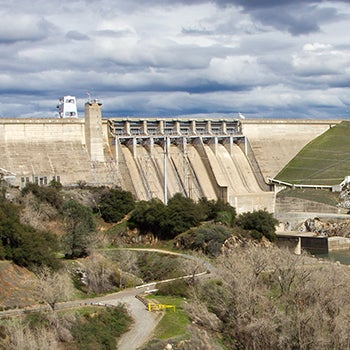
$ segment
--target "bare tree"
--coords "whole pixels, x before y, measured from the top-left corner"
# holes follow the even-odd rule
[[[70,282],[70,278],[67,272],[63,271],[52,271],[49,267],[45,266],[39,269],[36,273],[37,279],[34,287],[39,299],[45,302],[50,306],[51,310],[55,310],[55,306],[58,301],[64,300],[70,296],[72,292],[72,287]]]
[[[191,275],[190,283],[194,284],[195,280],[196,274],[204,272],[207,272],[208,268],[207,267],[209,264],[207,260],[208,258],[201,252],[194,252],[180,260],[180,268],[182,272],[183,275],[189,276]]]
[[[131,276],[138,276],[140,275],[140,271],[139,271],[137,254],[134,252],[127,250],[120,250],[118,253],[118,265],[120,270],[119,281],[119,288],[121,288],[125,287],[130,279]]]
[[[350,277],[347,267],[330,264],[321,264],[307,256],[297,256],[287,251],[274,248],[245,247],[239,248],[222,257],[218,261],[217,273],[218,279],[203,283],[196,291],[201,299],[218,318],[222,323],[222,335],[229,347],[251,349],[344,349],[349,348],[350,340],[350,310],[348,299],[350,292]],[[205,318],[202,322],[203,326],[211,324],[212,316],[194,304],[198,312],[191,312],[195,316]]]
[[[95,251],[92,251],[89,257],[84,260],[84,268],[86,273],[87,279],[87,287],[89,293],[102,293],[111,290],[113,286],[113,282],[114,274],[119,274],[116,265],[110,260]]]
[[[56,339],[55,333],[51,330],[44,328],[38,328],[32,329],[20,319],[13,319],[8,323],[6,327],[8,334],[6,349],[11,350],[48,350],[46,349],[58,350],[59,348],[58,343]]]

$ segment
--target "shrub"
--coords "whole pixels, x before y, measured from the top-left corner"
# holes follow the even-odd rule
[[[42,202],[45,201],[49,203],[51,205],[58,210],[62,209],[63,202],[63,198],[60,192],[58,191],[60,190],[59,185],[54,185],[47,187],[42,187],[36,184],[30,183],[28,183],[22,190],[22,196],[24,196],[28,193],[31,192],[38,200]]]
[[[263,235],[262,233],[256,230],[252,230],[251,229],[250,234],[253,239],[260,240],[262,239]]]
[[[32,268],[36,266],[46,265],[54,268],[58,267],[58,261],[55,256],[55,253],[58,249],[58,244],[57,237],[53,234],[49,232],[40,232],[29,226],[20,223],[19,214],[19,208],[11,203],[0,204],[0,258],[5,258],[14,261],[16,264],[27,267]]]
[[[132,212],[128,221],[128,226],[132,229],[137,228],[142,233],[152,232],[156,236],[162,239],[170,239],[194,226],[198,225],[200,221],[200,214],[194,201],[179,194],[177,194],[170,199],[166,207],[160,200],[154,199],[147,202],[146,201],[142,201],[136,204],[136,209]]]
[[[168,296],[168,295],[173,296],[185,297],[189,297],[189,291],[188,282],[183,279],[179,279],[181,280],[176,280],[171,282],[165,283],[160,283],[155,286],[158,290],[157,294]]]
[[[222,245],[227,238],[231,236],[231,231],[225,227],[221,225],[211,225],[193,229],[181,235],[177,238],[177,242],[185,249],[199,250],[208,255],[214,256],[218,256],[220,254]]]
[[[124,306],[120,305],[112,308],[101,308],[91,313],[91,310],[85,310],[72,328],[72,334],[79,349],[89,350],[102,349],[116,349],[117,344],[116,339],[126,332],[131,323],[131,319]]]
[[[159,199],[153,199],[149,201],[141,201],[137,203],[135,208],[133,212],[132,212],[128,221],[128,227],[131,229],[137,228],[141,234],[151,232],[156,235],[159,235],[159,232],[164,225],[163,223],[166,219],[166,207]]]
[[[135,207],[135,203],[131,193],[129,192],[118,189],[112,189],[104,192],[101,196],[99,201],[98,208],[101,214],[101,217],[107,222],[118,222]]]
[[[273,217],[271,213],[269,213],[265,210],[259,210],[257,211],[244,213],[240,215],[238,219],[238,223],[243,229],[248,230],[254,230],[259,232],[272,242],[276,240],[276,225],[278,224],[278,220]]]

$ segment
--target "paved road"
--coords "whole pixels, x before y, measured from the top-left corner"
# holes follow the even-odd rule
[[[134,288],[130,288],[119,292],[106,295],[102,297],[98,297],[89,299],[68,301],[66,302],[57,303],[55,307],[58,310],[72,308],[84,305],[117,305],[121,303],[125,304],[127,309],[134,321],[132,328],[119,339],[118,346],[118,350],[134,350],[140,347],[148,341],[161,318],[164,313],[156,312],[149,312],[146,307],[136,296],[142,293],[148,289],[152,289],[156,283],[168,282],[176,279],[167,280],[150,283]],[[204,266],[206,271],[196,274],[195,276],[205,276],[214,270],[213,266],[204,260],[190,255],[157,249],[130,248],[129,250],[146,251],[152,251],[165,254],[176,255],[189,259],[198,261]],[[49,310],[49,307],[45,305],[33,305],[33,306],[21,309],[17,309],[0,311],[0,317],[15,316],[19,315],[25,312],[45,310]],[[186,276],[179,278],[190,278],[194,276]]]

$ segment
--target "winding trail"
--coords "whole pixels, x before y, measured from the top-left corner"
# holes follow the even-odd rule
[[[129,331],[122,335],[118,342],[118,350],[134,350],[139,348],[150,339],[155,328],[163,316],[163,313],[157,312],[149,312],[144,305],[136,296],[141,294],[158,283],[164,283],[178,279],[198,277],[202,277],[214,272],[214,267],[205,260],[191,255],[158,249],[138,248],[116,248],[119,250],[144,251],[155,252],[170,255],[175,255],[198,262],[205,267],[205,271],[194,274],[166,280],[148,283],[134,288],[129,288],[122,291],[95,298],[62,302],[56,304],[55,309],[60,310],[79,307],[79,306],[90,305],[104,306],[117,305],[121,303],[126,305],[127,310],[134,321]],[[50,310],[49,306],[45,305],[32,305],[34,306],[19,309],[15,309],[0,311],[0,317],[18,316],[24,313],[33,312],[44,310]]]

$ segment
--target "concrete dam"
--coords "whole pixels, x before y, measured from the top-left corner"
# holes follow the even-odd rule
[[[102,118],[101,104],[89,101],[85,106],[85,118],[49,119],[0,119],[0,175],[14,186],[23,187],[30,181],[45,186],[53,179],[60,181],[64,186],[73,186],[86,184],[97,186],[118,186],[133,193],[137,200],[148,200],[155,197],[165,202],[177,192],[196,200],[203,197],[210,199],[221,199],[228,202],[235,207],[238,213],[262,209],[274,212],[274,202],[275,194],[265,180],[268,176],[273,177],[310,141],[334,125],[338,121],[267,121],[239,120],[232,118],[215,119],[157,118]]]

